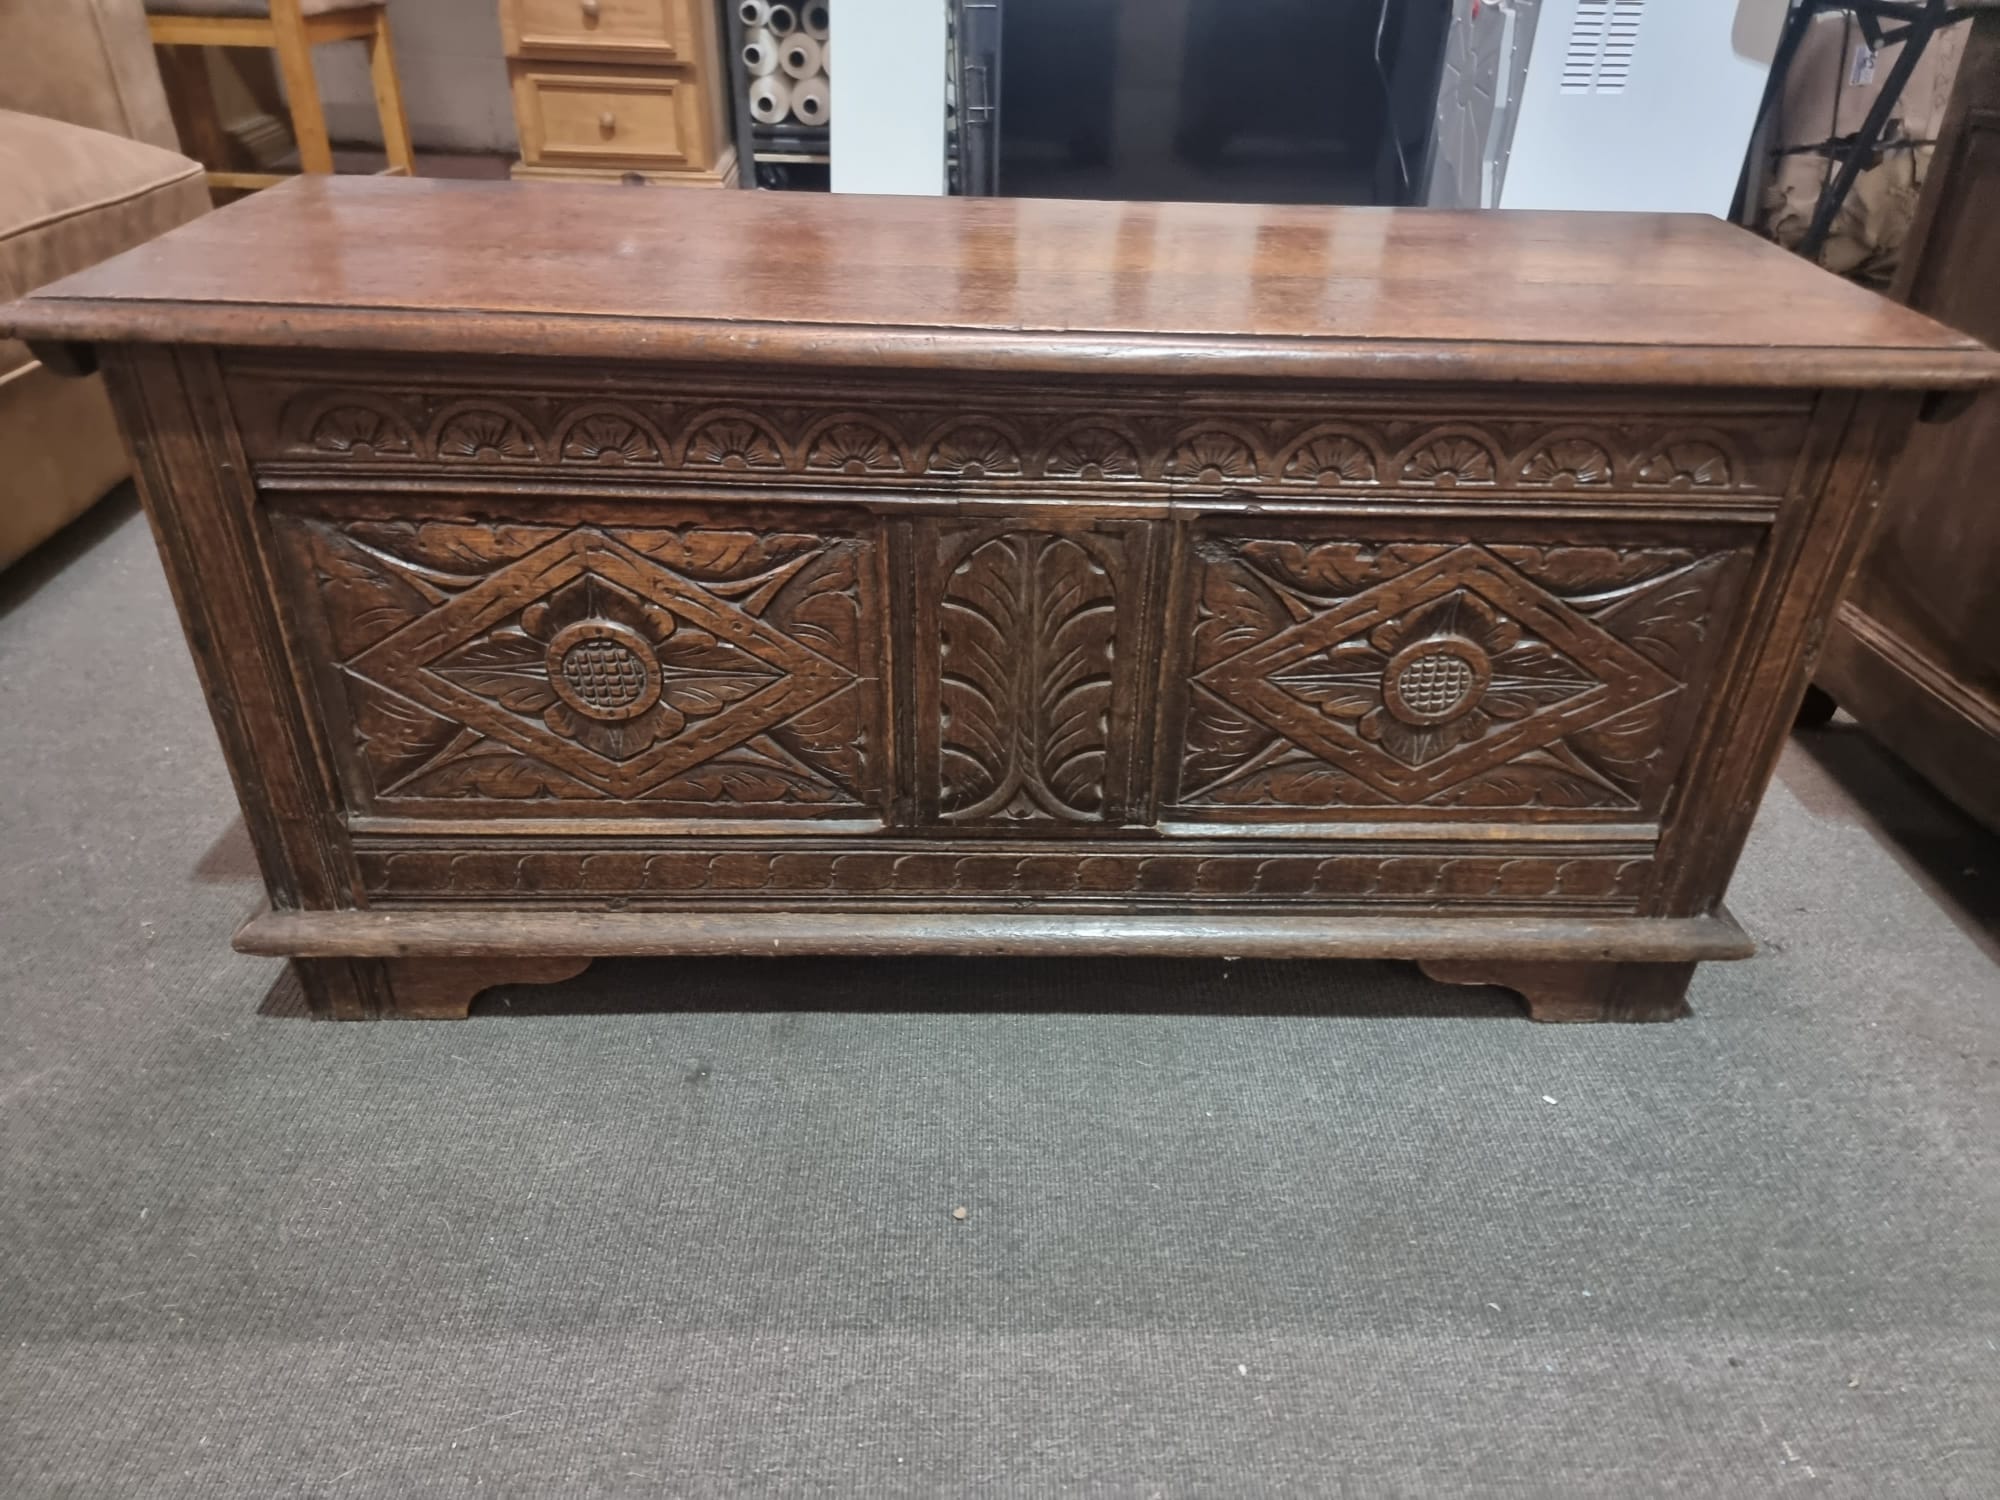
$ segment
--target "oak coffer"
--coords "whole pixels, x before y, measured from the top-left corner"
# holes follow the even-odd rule
[[[1512,986],[1545,1018],[1674,1016],[1696,963],[1751,951],[1720,902],[1838,592],[1906,431],[2000,376],[2000,355],[1716,221],[1694,217],[836,197],[315,177],[259,194],[0,313],[51,358],[106,373],[270,894],[237,945],[296,959],[315,1005],[332,1016],[460,1014],[484,984],[565,975],[603,954],[1010,952],[1407,956],[1441,979]]]

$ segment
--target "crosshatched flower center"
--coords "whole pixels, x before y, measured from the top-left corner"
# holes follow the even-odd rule
[[[657,659],[639,633],[614,622],[594,619],[578,622],[559,632],[548,646],[549,681],[557,694],[578,711],[601,720],[620,721],[636,717],[652,706],[660,696],[661,680]]]
[[[1470,640],[1447,636],[1420,640],[1398,652],[1384,668],[1383,699],[1390,712],[1407,723],[1421,725],[1446,723],[1475,708],[1491,677],[1491,664],[1485,652]]]

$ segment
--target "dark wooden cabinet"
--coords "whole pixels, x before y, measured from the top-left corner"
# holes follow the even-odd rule
[[[1835,618],[1817,676],[1825,711],[1835,702],[1851,711],[1875,736],[1989,828],[2000,831],[2000,394],[1988,391],[1954,422],[1919,430],[1894,476],[1883,521]],[[1894,294],[1919,309],[1987,341],[2000,340],[2000,13],[1976,17]]]
[[[265,195],[11,310],[24,333],[99,346],[273,897],[239,944],[298,959],[316,1003],[333,1015],[458,1013],[484,983],[566,973],[599,953],[1159,952],[1417,957],[1442,978],[1514,985],[1543,1017],[1673,1016],[1695,962],[1749,952],[1721,897],[1879,486],[1928,392],[1977,389],[2000,371],[1989,350],[1716,223],[1693,219],[903,200],[773,205],[757,196],[318,180]],[[778,220],[820,250],[779,281],[756,272]]]

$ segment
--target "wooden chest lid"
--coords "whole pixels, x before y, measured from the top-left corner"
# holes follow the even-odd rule
[[[1713,386],[1972,388],[2000,381],[2000,357],[1968,337],[1810,265],[1738,228],[1701,216],[873,197],[307,176],[240,202],[0,310],[0,326],[30,339],[780,363],[818,366],[1306,379],[1604,382]]]

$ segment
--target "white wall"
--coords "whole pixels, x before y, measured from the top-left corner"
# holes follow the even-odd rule
[[[830,126],[831,186],[836,192],[935,195],[945,192],[946,0],[837,0],[831,11],[834,66],[830,71],[832,103]]]
[[[1783,20],[1786,0],[1647,0],[1627,85],[1620,93],[1561,93],[1560,82],[1579,0],[1544,0],[1500,200],[1502,207],[1685,211],[1727,215],[1749,141],[1751,126]]]

